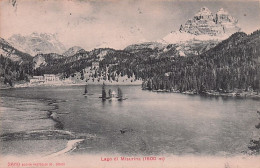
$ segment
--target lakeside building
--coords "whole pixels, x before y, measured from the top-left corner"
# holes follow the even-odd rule
[[[42,76],[33,76],[31,80],[30,78],[30,84],[34,84],[33,83],[35,84],[48,83],[55,83],[60,81],[59,76],[57,76],[53,74],[45,74]]]
[[[59,81],[59,77],[53,74],[46,74],[42,75],[44,76],[45,83],[49,83],[58,82]]]
[[[44,77],[45,76],[33,76],[31,80],[30,78],[30,83],[44,83],[45,82]]]

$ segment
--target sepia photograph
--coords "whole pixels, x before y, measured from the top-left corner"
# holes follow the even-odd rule
[[[0,168],[160,168],[260,168],[260,0],[186,0],[182,1],[176,0],[0,0]]]

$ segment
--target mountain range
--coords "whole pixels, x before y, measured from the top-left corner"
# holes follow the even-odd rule
[[[27,36],[15,35],[7,40],[0,38],[0,48],[1,60],[0,69],[1,81],[5,81],[5,83],[14,83],[11,81],[28,80],[33,75],[42,75],[46,73],[58,74],[63,78],[79,76],[84,83],[85,79],[93,62],[99,62],[99,69],[92,70],[91,77],[93,81],[97,78],[108,79],[103,75],[108,72],[108,78],[114,80],[124,76],[131,77],[145,81],[145,87],[152,89],[167,88],[173,88],[182,91],[194,89],[198,91],[202,87],[215,90],[220,88],[226,90],[237,88],[246,88],[250,87],[257,88],[257,74],[259,74],[259,46],[260,41],[259,30],[250,35],[240,32],[237,20],[230,15],[224,9],[220,9],[214,16],[208,8],[203,7],[178,30],[169,34],[157,42],[147,42],[136,44],[132,44],[121,50],[109,48],[100,48],[87,51],[78,46],[71,47],[67,50],[57,39],[55,35],[33,33]],[[234,83],[225,80],[232,79]],[[165,75],[169,78],[165,81]],[[242,72],[248,76],[241,75]],[[249,82],[244,82],[246,78]]]
[[[233,17],[226,11],[222,7],[215,15],[207,8],[203,6],[191,19],[187,20],[185,24],[180,26],[179,30],[173,31],[161,39],[154,43],[156,46],[156,43],[169,44],[179,44],[180,55],[186,55],[187,51],[183,48],[186,48],[195,41],[195,43],[204,43],[209,41],[209,45],[203,48],[209,48],[213,46],[219,42],[227,38],[232,34],[241,30],[238,24],[238,20]],[[29,54],[33,56],[40,54],[56,53],[62,55],[67,56],[71,56],[75,54],[80,50],[84,52],[80,46],[74,46],[67,50],[64,45],[60,42],[55,34],[39,33],[31,33],[33,34],[23,36],[19,34],[15,34],[6,40],[14,47],[21,51]],[[143,45],[143,43],[152,43],[144,40],[146,42],[141,42],[137,44]],[[109,42],[104,45],[100,45],[100,47],[105,46],[109,47]],[[124,37],[124,44],[128,43]]]

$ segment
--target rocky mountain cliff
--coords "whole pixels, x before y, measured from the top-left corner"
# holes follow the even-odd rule
[[[239,32],[241,29],[238,24],[238,20],[233,17],[226,11],[222,8],[217,12],[215,19],[216,24],[221,25],[223,31],[221,32],[223,33],[231,35],[232,34],[236,32]]]
[[[55,53],[62,54],[66,49],[64,45],[60,42],[58,40],[54,34],[38,33],[32,33],[32,34],[25,36],[19,35],[21,34],[16,34],[12,36],[8,39],[8,42],[16,48],[20,50],[33,56],[40,54]]]
[[[240,29],[237,25],[238,21],[222,8],[217,12],[215,16],[214,17],[212,13],[208,8],[204,7],[200,9],[200,10],[193,18],[188,20],[185,24],[186,25],[180,27],[180,32],[185,32],[196,35],[204,35],[217,36],[221,35],[226,34],[230,35],[236,32],[240,31]]]
[[[223,40],[227,38],[232,34],[241,30],[238,25],[238,21],[222,8],[214,15],[213,14],[208,8],[204,7],[199,10],[199,12],[195,14],[193,18],[188,20],[185,24],[180,26],[179,30],[177,31],[172,32],[164,37],[161,41],[161,42],[168,43],[177,43],[189,41],[194,40],[198,40],[202,41],[213,40],[219,41]]]

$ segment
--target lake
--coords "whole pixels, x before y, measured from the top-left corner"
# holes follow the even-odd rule
[[[85,139],[70,154],[95,153],[106,153],[132,155],[165,155],[169,154],[180,155],[206,155],[223,156],[238,155],[248,150],[248,146],[251,138],[256,134],[260,135],[258,130],[254,127],[259,123],[256,111],[259,110],[259,100],[250,99],[215,97],[208,97],[196,95],[186,95],[178,93],[160,93],[141,90],[141,86],[120,86],[123,93],[129,99],[122,101],[102,101],[99,97],[103,86],[88,86],[88,92],[94,95],[83,96],[84,86],[64,86],[46,87],[20,88],[5,90],[1,90],[1,116],[0,114],[2,140],[1,145],[4,154],[24,154],[25,147],[32,146],[29,154],[40,153],[45,150],[44,154],[61,150],[67,144],[62,139],[69,139],[72,137],[51,133],[51,138],[42,138],[43,134],[32,135],[32,131],[39,131],[58,130],[68,132],[75,136]],[[116,91],[118,86],[106,86],[106,90],[110,89]]]

